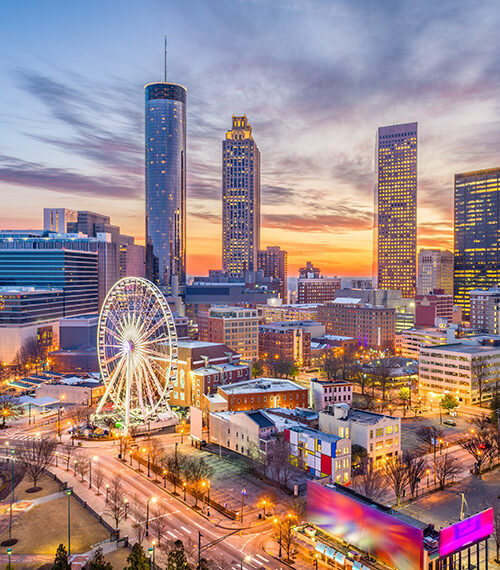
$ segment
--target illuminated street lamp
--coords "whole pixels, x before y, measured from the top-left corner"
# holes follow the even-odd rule
[[[243,562],[249,562],[251,559],[251,557],[247,555],[242,559],[241,558],[240,566],[240,570],[243,570]]]
[[[106,490],[106,501],[104,502],[108,503],[109,495],[109,485],[107,482],[105,486]]]
[[[186,500],[186,490],[187,484],[184,480],[183,484],[184,500],[185,502]]]
[[[147,504],[146,523],[146,536],[149,536],[149,504],[152,500],[153,503],[156,503],[157,499],[154,495],[153,497],[151,497],[147,500]]]
[[[282,556],[282,530],[280,522],[278,518],[274,518],[274,523],[279,525],[279,540],[278,538],[279,546],[279,553],[278,557],[281,558]]]
[[[164,468],[163,473],[163,478],[164,488],[166,488],[166,478],[167,472]]]
[[[427,480],[427,484],[428,488],[430,483],[429,482],[430,469],[426,469]]]

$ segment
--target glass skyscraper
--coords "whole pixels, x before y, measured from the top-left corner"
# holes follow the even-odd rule
[[[500,167],[491,169],[474,171],[455,175],[454,210],[454,286],[455,303],[462,307],[463,317],[469,319],[469,291],[476,289],[486,289],[499,286],[500,279]]]
[[[378,288],[400,290],[404,297],[410,298],[415,296],[416,286],[417,203],[417,123],[409,123],[378,128],[376,147],[375,227],[374,240],[374,253],[375,273],[378,279]]]
[[[184,87],[171,83],[159,82],[145,85],[145,158],[146,196],[146,275],[151,281],[175,293],[178,285],[184,285],[186,273],[186,101],[187,92]]]
[[[246,271],[257,271],[257,257],[260,244],[260,153],[252,135],[252,130],[246,116],[232,116],[232,129],[226,133],[226,138],[223,142],[222,163],[222,196],[223,204],[222,221],[222,242],[223,246],[222,257],[223,270],[231,277],[243,278]]]

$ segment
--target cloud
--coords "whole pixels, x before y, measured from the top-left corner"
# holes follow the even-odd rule
[[[72,194],[87,196],[131,199],[139,197],[141,190],[128,178],[107,176],[89,176],[70,170],[49,166],[39,163],[30,162],[0,154],[0,182],[20,186],[42,189],[62,193],[68,196]]]
[[[302,215],[298,214],[267,214],[263,216],[263,226],[270,228],[283,228],[291,231],[310,232],[343,233],[359,231],[371,230],[373,225],[372,216],[360,213],[350,215],[343,212],[335,214]]]

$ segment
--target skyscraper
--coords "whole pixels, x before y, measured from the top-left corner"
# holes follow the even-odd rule
[[[260,153],[252,136],[252,130],[246,116],[232,116],[232,129],[226,133],[226,138],[223,142],[222,165],[223,232],[222,239],[223,248],[222,255],[223,270],[233,277],[243,277],[246,271],[255,271],[257,267],[257,258],[260,242]]]
[[[270,277],[274,279],[278,279],[280,283],[280,294],[281,298],[285,303],[287,300],[287,252],[283,250],[278,246],[268,246],[266,250],[258,250],[258,269],[262,270],[265,277]]]
[[[426,295],[435,290],[443,290],[446,295],[453,295],[453,280],[454,256],[452,252],[447,250],[431,249],[420,249],[418,256],[418,268],[417,291],[419,295]]]
[[[178,285],[185,285],[186,267],[186,104],[187,90],[182,86],[166,82],[166,72],[165,81],[145,85],[145,142],[146,204],[146,274],[148,278],[176,294]]]
[[[374,262],[379,288],[401,290],[403,297],[414,297],[416,287],[417,198],[417,123],[409,123],[378,128],[376,147],[375,227],[374,240]]]
[[[500,167],[475,171],[455,175],[454,254],[455,258],[454,273],[454,288],[455,302],[462,307],[464,319],[468,320],[470,303],[469,292],[475,289],[487,289],[498,286],[500,282],[500,244],[499,240],[500,226]]]

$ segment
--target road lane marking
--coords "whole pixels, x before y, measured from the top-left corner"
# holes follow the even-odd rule
[[[191,531],[185,527],[181,525],[181,527],[179,528],[181,528],[186,532],[189,534],[191,534]]]
[[[255,556],[260,559],[264,561],[265,562],[269,562],[269,559],[268,559],[264,557],[259,554],[256,554]]]
[[[173,532],[169,531],[166,532],[172,537],[176,539],[178,538]]]

